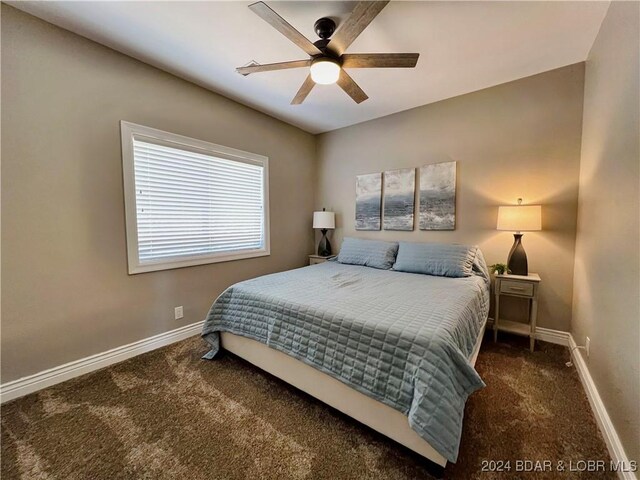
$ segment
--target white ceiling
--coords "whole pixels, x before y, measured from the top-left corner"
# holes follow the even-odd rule
[[[371,98],[358,106],[336,85],[317,85],[302,105],[293,106],[289,103],[307,75],[306,69],[260,73],[244,77],[234,71],[251,60],[267,63],[309,58],[301,50],[247,8],[248,1],[224,2],[7,2],[17,8],[283,120],[313,133],[325,132],[585,60],[608,8],[609,2],[553,1],[509,2],[419,2],[392,1],[349,48],[348,53],[381,52],[420,52],[420,58],[416,69],[353,69],[349,73]],[[318,40],[312,28],[314,21],[323,16],[331,16],[339,22],[347,17],[356,2],[290,2],[272,1],[269,5],[309,39]]]

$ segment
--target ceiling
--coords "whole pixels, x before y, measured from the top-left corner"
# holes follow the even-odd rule
[[[358,106],[336,85],[317,85],[302,105],[291,106],[290,102],[307,75],[307,69],[284,70],[241,76],[234,69],[253,61],[268,63],[308,58],[306,54],[247,8],[248,1],[210,2],[58,2],[10,2],[14,7],[131,56],[313,133],[328,131],[503,83],[585,60],[608,8],[609,2],[554,1],[508,2],[442,2],[392,1],[349,48],[348,53],[420,52],[416,69],[355,69],[348,72],[371,98]],[[347,17],[356,2],[272,1],[269,5],[310,40],[317,40],[313,28],[314,20],[329,15],[339,23]]]

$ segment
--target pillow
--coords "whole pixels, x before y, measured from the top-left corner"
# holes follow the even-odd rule
[[[466,277],[473,275],[473,266],[478,250],[478,246],[472,246],[449,244],[400,242],[396,261],[392,269],[396,271],[451,277]]]
[[[343,241],[337,260],[339,263],[357,265],[367,266],[380,269],[390,269],[394,263],[398,249],[398,243],[373,240],[369,240],[346,237]]]

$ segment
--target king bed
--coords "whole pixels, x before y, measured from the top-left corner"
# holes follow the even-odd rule
[[[489,275],[479,248],[453,245],[395,243],[346,239],[337,260],[248,280],[231,286],[216,299],[206,319],[202,335],[212,348],[204,357],[213,360],[222,348],[235,354],[413,450],[441,467],[457,460],[465,401],[469,395],[485,385],[474,368],[487,319],[489,304]]]

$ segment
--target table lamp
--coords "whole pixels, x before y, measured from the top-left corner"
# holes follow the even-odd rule
[[[321,229],[322,236],[318,248],[318,256],[330,256],[332,252],[330,243],[326,236],[327,231],[330,229],[335,229],[335,216],[334,212],[327,212],[323,207],[323,210],[314,212],[313,219],[313,229]]]
[[[499,206],[498,213],[497,230],[514,232],[514,243],[509,253],[507,264],[508,272],[515,275],[528,275],[528,266],[527,257],[521,241],[524,231],[537,231],[541,230],[541,205],[522,205],[522,199],[518,198],[518,205],[504,206]]]

